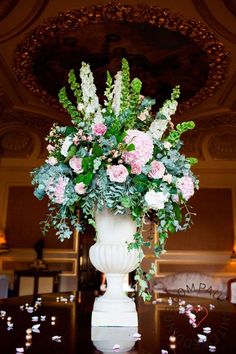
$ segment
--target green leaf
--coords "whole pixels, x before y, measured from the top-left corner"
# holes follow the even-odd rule
[[[92,157],[84,157],[82,163],[82,167],[84,171],[84,172],[88,172],[93,170],[93,162],[94,158]]]
[[[85,175],[83,174],[81,174],[75,178],[75,182],[78,183],[84,182]]]
[[[122,142],[125,137],[127,134],[128,133],[124,132],[120,135],[116,135],[116,138],[118,143]]]
[[[94,173],[90,172],[86,174],[84,178],[84,181],[83,181],[85,185],[89,185],[91,182],[93,178],[93,174]]]
[[[95,143],[93,146],[92,150],[94,157],[98,157],[103,155],[103,151],[101,147],[100,147],[98,143]]]
[[[181,222],[182,216],[179,205],[175,203],[174,202],[173,206],[176,218],[179,222]]]
[[[77,128],[72,126],[67,126],[69,127],[66,127],[65,135],[67,136],[73,133],[76,133],[77,132]]]
[[[132,142],[132,144],[129,144],[127,148],[127,151],[134,151],[135,150],[135,146]]]

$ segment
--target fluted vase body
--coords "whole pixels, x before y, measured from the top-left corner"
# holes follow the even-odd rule
[[[97,211],[95,217],[97,233],[97,241],[89,250],[90,259],[95,268],[106,275],[107,283],[107,289],[104,295],[96,298],[92,314],[92,326],[125,326],[134,327],[138,325],[136,307],[134,302],[123,290],[123,281],[126,274],[136,269],[138,265],[138,250],[128,250],[127,244],[133,241],[133,236],[136,231],[136,224],[132,219],[130,215],[114,215],[108,208],[101,211]]]

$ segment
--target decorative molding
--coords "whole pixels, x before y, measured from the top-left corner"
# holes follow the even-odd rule
[[[234,0],[223,0],[223,2],[224,2],[226,6],[233,15],[236,16],[236,1]]]
[[[223,132],[215,135],[209,140],[208,145],[208,149],[213,159],[230,160],[235,159],[236,161],[236,128],[234,133],[229,131],[227,132]]]
[[[33,148],[33,143],[34,137],[30,134],[32,130],[36,132],[40,140],[41,144],[40,154],[39,154],[38,158],[44,158],[46,151],[46,145],[45,137],[48,133],[53,123],[45,117],[34,115],[28,113],[23,111],[18,111],[11,108],[4,110],[1,116],[0,135],[1,155],[5,157],[27,157],[30,152]]]
[[[0,19],[1,21],[12,11],[19,1],[20,0],[5,0],[0,2]]]
[[[236,43],[236,35],[232,32],[228,30],[228,28],[223,25],[217,20],[209,9],[207,5],[205,0],[193,0],[194,5],[197,10],[199,13],[209,26],[222,36],[233,43]]]
[[[47,91],[39,85],[33,71],[33,60],[36,54],[43,45],[61,37],[64,33],[73,32],[88,25],[115,23],[122,24],[146,24],[158,28],[166,29],[173,32],[177,32],[187,38],[202,50],[206,55],[209,71],[205,85],[199,89],[195,95],[179,105],[178,113],[201,102],[211,96],[214,92],[223,82],[226,68],[229,60],[229,53],[225,50],[223,45],[213,33],[209,32],[207,28],[199,21],[192,19],[185,19],[167,9],[164,9],[157,6],[139,5],[134,6],[121,4],[112,2],[105,5],[95,5],[65,12],[61,12],[57,16],[49,18],[29,33],[25,40],[18,45],[15,54],[15,65],[14,70],[18,79],[27,89],[40,98],[43,103],[49,104],[59,108],[57,99],[49,95]]]
[[[32,1],[28,2],[28,6],[31,5],[32,7],[24,18],[20,22],[16,24],[16,22],[14,21],[11,22],[16,26],[7,32],[3,33],[0,37],[0,43],[2,43],[18,35],[23,31],[24,31],[40,16],[46,7],[48,3],[49,0],[35,0],[32,6]],[[8,4],[10,2],[15,5],[11,7],[10,12],[14,9],[16,5],[18,5],[19,0],[7,0]],[[7,1],[5,0],[0,2],[2,3],[1,4]],[[21,18],[16,15],[16,19]]]
[[[1,134],[0,132],[0,156],[3,157],[17,157],[26,158],[30,155],[33,150],[34,146],[33,136],[26,131],[22,130],[22,127],[17,128],[17,127],[13,128],[10,128],[6,131]]]

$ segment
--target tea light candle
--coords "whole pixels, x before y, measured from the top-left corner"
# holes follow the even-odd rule
[[[170,348],[171,350],[175,350],[176,348],[176,344],[172,344],[174,343],[170,344]]]
[[[7,322],[11,322],[12,318],[13,317],[8,316],[10,317],[7,317]]]
[[[25,338],[28,342],[29,341],[32,339],[32,334],[26,334]]]
[[[31,334],[32,333],[32,329],[31,328],[27,328],[29,329],[26,329],[26,334]]]
[[[176,338],[174,334],[169,337],[169,341],[172,343],[175,343],[176,342]]]
[[[56,319],[56,317],[55,316],[51,316],[51,321],[55,321]]]

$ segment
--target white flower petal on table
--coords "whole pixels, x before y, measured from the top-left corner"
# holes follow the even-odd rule
[[[209,345],[209,351],[211,352],[215,352],[216,350],[216,346]]]
[[[207,334],[211,333],[211,327],[203,327],[203,333]]]
[[[112,349],[112,350],[117,351],[120,349],[120,345],[119,344],[115,344]]]
[[[36,324],[32,326],[32,332],[36,333],[40,333],[39,327],[40,329],[41,324]]]
[[[56,336],[52,336],[52,341],[61,342],[61,336],[55,335]]]
[[[32,316],[31,319],[33,322],[37,322],[39,318],[37,317],[39,316]]]
[[[161,350],[161,354],[168,354],[168,351],[163,349]]]
[[[207,338],[205,335],[201,334],[197,334],[198,338],[198,342],[206,342]]]
[[[22,347],[18,347],[20,348],[16,348],[16,352],[19,353],[23,353],[24,352],[24,348]]]

